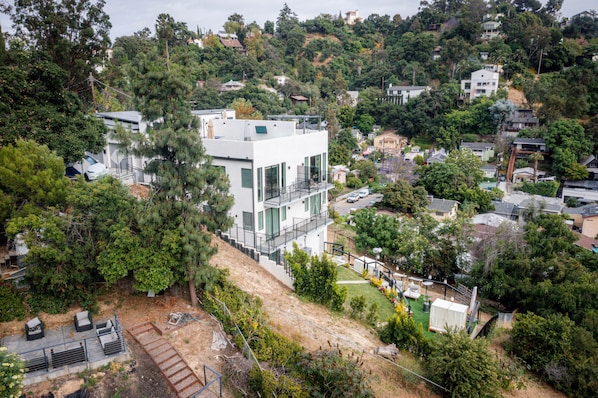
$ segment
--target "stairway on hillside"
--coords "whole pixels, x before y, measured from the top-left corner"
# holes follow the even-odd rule
[[[202,388],[203,384],[198,377],[188,365],[177,351],[167,340],[162,337],[160,332],[150,322],[146,322],[133,326],[127,330],[131,335],[142,347],[150,356],[180,398],[190,398]],[[202,397],[216,397],[211,392],[207,391],[202,393]]]

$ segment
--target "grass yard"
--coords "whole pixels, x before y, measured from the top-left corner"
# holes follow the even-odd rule
[[[346,309],[350,312],[350,299],[356,296],[363,295],[366,299],[366,307],[368,307],[374,302],[378,303],[378,311],[379,321],[384,322],[388,318],[394,314],[394,307],[384,294],[375,287],[369,283],[363,283],[359,284],[340,284],[348,288],[348,295],[345,304]],[[436,334],[428,331],[430,312],[423,313],[423,305],[424,297],[423,295],[417,300],[407,299],[413,313],[413,318],[416,324],[421,323],[424,335],[433,339]],[[358,274],[352,270],[339,265],[337,268],[337,281],[363,281],[364,279]]]
[[[337,269],[337,279],[338,281],[351,280],[364,280],[364,278],[360,275],[354,271],[343,266],[338,266]]]
[[[346,286],[348,290],[348,295],[345,304],[348,311],[350,311],[350,306],[349,304],[352,298],[356,296],[363,295],[366,299],[366,312],[370,305],[375,302],[378,303],[378,311],[379,321],[384,321],[394,313],[394,307],[386,297],[375,287],[368,283],[366,284],[346,284],[340,286]]]
[[[428,331],[430,314],[429,312],[425,313],[423,311],[423,294],[418,300],[406,299],[410,305],[413,312],[413,318],[416,324],[422,323],[423,327],[423,331],[425,336],[433,339],[436,333]]]

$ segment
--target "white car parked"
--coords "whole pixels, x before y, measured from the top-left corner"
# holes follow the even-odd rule
[[[89,155],[85,155],[82,161],[74,163],[67,165],[67,174],[69,169],[73,169],[80,174],[83,174],[86,180],[91,181],[98,179],[100,177],[108,174],[108,170],[106,166],[98,160],[93,157]]]
[[[358,193],[360,198],[364,198],[368,196],[369,194],[369,189],[367,188],[366,188],[359,190],[359,192]]]

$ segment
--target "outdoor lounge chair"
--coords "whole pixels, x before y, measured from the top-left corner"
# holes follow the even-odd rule
[[[92,317],[89,311],[83,311],[78,313],[74,316],[74,318],[75,328],[77,332],[81,332],[89,330],[91,330],[93,327]]]
[[[37,316],[27,322],[25,326],[26,340],[30,341],[42,338],[45,336],[44,330],[43,323]]]
[[[118,353],[122,351],[122,345],[119,333],[115,329],[113,325],[109,328],[97,329],[98,337],[99,341],[102,347],[103,351],[105,355],[112,355]]]

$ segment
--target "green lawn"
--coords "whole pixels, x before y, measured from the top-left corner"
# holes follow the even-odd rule
[[[366,298],[367,308],[374,302],[378,302],[378,311],[379,321],[386,321],[386,319],[394,314],[394,307],[382,292],[368,282],[361,284],[341,284],[341,286],[346,286],[348,290],[348,295],[345,304],[347,311],[350,311],[350,302],[351,298],[362,294]],[[413,318],[416,324],[422,323],[424,336],[433,338],[436,334],[433,332],[428,332],[429,320],[429,312],[423,313],[423,301],[424,297],[423,295],[417,300],[407,299],[413,313]],[[351,280],[364,280],[360,275],[353,271],[342,266],[337,266],[338,281]]]
[[[356,272],[343,266],[338,266],[337,269],[337,279],[338,281],[349,280],[364,280],[364,278]]]
[[[369,284],[345,284],[340,286],[346,286],[348,290],[348,295],[345,304],[348,311],[350,311],[350,306],[349,304],[352,297],[363,295],[366,299],[366,312],[370,305],[375,302],[378,303],[378,311],[379,321],[384,321],[394,313],[394,307],[386,297],[386,296],[379,291],[376,287],[368,283]]]
[[[423,311],[423,300],[424,296],[423,295],[417,300],[407,299],[410,305],[413,312],[413,318],[416,324],[422,323],[423,327],[423,332],[426,337],[435,337],[436,333],[428,331],[430,314],[429,312],[425,313]]]

